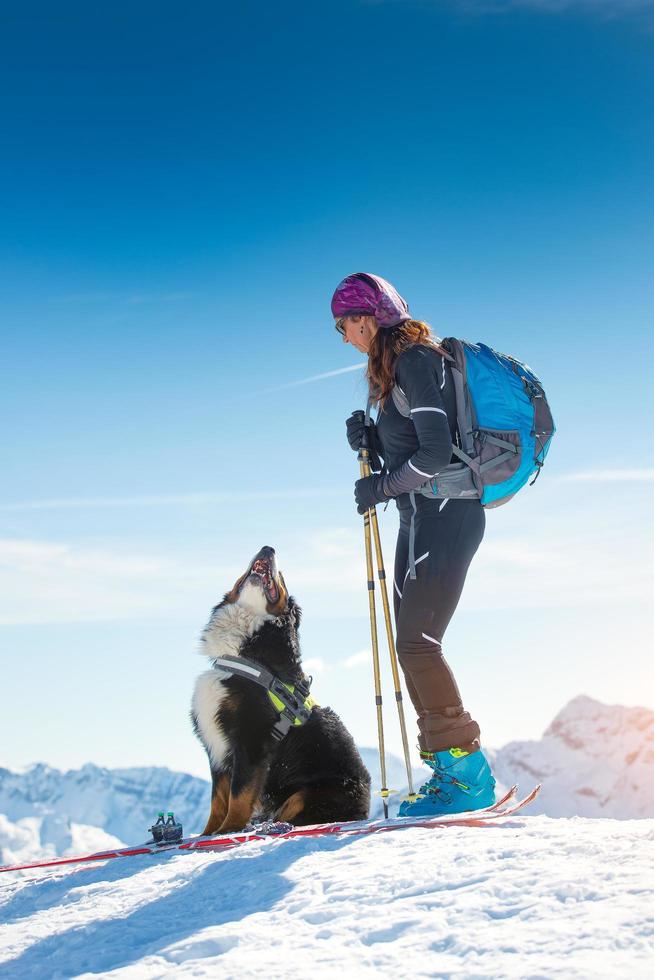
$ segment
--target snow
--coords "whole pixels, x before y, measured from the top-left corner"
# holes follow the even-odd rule
[[[333,977],[338,970],[349,977],[584,978],[651,977],[654,952],[653,878],[654,820],[554,819],[543,816],[519,816],[487,828],[410,829],[368,837],[348,837],[254,843],[223,853],[166,854],[122,859],[63,873],[19,875],[0,881],[0,978],[65,978],[98,976],[130,980],[165,977]]]
[[[631,978],[654,976],[654,711],[610,706],[579,696],[560,712],[539,741],[514,742],[491,754],[500,786],[519,781],[523,793],[542,780],[541,795],[525,816],[506,818],[486,828],[409,829],[367,837],[339,837],[254,843],[223,853],[158,854],[63,870],[0,875],[0,980],[113,977],[135,980],[164,977],[333,977],[338,970],[348,977],[529,978]],[[200,832],[209,806],[209,782],[162,768],[108,770],[90,764],[66,773],[39,763],[20,772],[0,768],[0,865],[62,854],[79,854],[141,841],[159,809],[174,809],[189,833]],[[389,784],[401,792],[406,780],[402,760],[387,757]],[[377,750],[361,749],[375,786],[379,786]],[[371,813],[380,814],[381,799],[375,796]],[[426,770],[414,774],[417,786]]]
[[[157,767],[108,770],[91,764],[64,773],[40,763],[18,772],[0,768],[0,864],[18,863],[44,856],[65,855],[143,841],[159,809],[172,809],[180,817],[187,835],[202,831],[209,809],[210,785],[207,780]],[[539,741],[512,742],[496,752],[488,751],[501,790],[517,781],[525,788],[542,782],[542,792],[530,812],[555,816],[617,817],[622,819],[654,817],[654,712],[646,708],[606,705],[580,695],[562,709]],[[393,816],[407,783],[403,761],[389,754],[387,758],[388,785],[400,792],[391,802],[390,811]],[[375,788],[380,786],[378,749],[360,748]],[[372,795],[371,817],[381,816],[382,802],[379,795]],[[414,770],[414,786],[423,783],[427,770],[423,766]]]

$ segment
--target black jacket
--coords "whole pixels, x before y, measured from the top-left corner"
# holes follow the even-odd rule
[[[376,421],[379,447],[388,471],[384,478],[383,491],[387,497],[396,497],[418,487],[434,476],[452,460],[452,443],[456,436],[456,402],[451,370],[447,361],[432,347],[416,344],[400,354],[395,367],[396,384],[407,399],[411,413],[408,419],[399,412],[390,394]]]

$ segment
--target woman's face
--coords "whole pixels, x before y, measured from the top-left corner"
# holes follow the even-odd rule
[[[352,344],[357,350],[363,353],[368,353],[371,341],[379,329],[374,317],[358,315],[342,317],[338,322],[339,326],[337,327],[342,335],[344,343]]]

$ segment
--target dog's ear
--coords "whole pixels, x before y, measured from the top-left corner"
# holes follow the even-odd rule
[[[296,630],[299,628],[302,612],[294,597],[289,596],[288,603],[288,614],[289,620]]]

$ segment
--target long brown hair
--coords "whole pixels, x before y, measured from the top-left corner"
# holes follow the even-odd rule
[[[410,320],[390,328],[380,327],[372,339],[369,349],[367,375],[370,396],[375,403],[380,402],[382,407],[395,385],[395,364],[400,354],[409,347],[420,344],[432,347],[442,354],[446,353],[439,341],[432,333],[430,326],[422,321]]]

